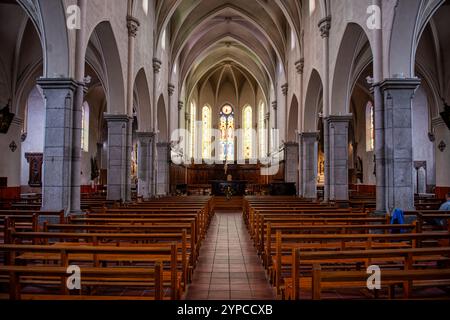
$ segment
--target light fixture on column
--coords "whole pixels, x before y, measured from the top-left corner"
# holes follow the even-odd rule
[[[442,140],[438,146],[438,149],[442,152],[444,152],[447,146],[445,142],[443,141]]]
[[[15,144],[15,140],[14,142],[13,140],[9,146],[10,150],[14,153],[17,149],[18,148],[16,142]]]

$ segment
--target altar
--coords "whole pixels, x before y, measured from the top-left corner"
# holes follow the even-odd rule
[[[211,185],[212,195],[217,196],[225,196],[225,190],[226,190],[230,187],[232,191],[232,196],[244,196],[246,191],[247,181],[231,181],[217,180],[214,180],[210,181]]]

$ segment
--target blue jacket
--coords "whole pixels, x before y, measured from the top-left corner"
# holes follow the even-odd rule
[[[440,210],[441,211],[450,211],[450,201],[447,201],[447,202],[441,205]]]
[[[391,220],[391,224],[398,224],[402,225],[405,224],[404,213],[403,211],[399,209],[395,209],[392,214]],[[405,230],[400,230],[400,233],[405,233]],[[396,230],[394,230],[394,232],[399,232]]]

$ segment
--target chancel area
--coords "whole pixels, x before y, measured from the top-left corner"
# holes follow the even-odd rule
[[[0,0],[0,300],[309,300],[448,299],[450,290],[450,0],[75,0]]]

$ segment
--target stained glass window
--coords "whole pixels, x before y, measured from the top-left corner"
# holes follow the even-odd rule
[[[211,122],[212,112],[210,107],[206,105],[206,106],[203,107],[202,114],[202,158],[205,159],[210,159],[211,155]]]
[[[81,141],[81,147],[82,151],[87,152],[89,151],[89,116],[90,118],[89,110],[89,106],[87,102],[85,102],[82,107],[82,120]]]
[[[219,129],[221,134],[220,141],[220,160],[234,161],[234,137],[235,121],[233,108],[229,105],[225,105],[221,110],[220,114],[219,123]]]
[[[253,128],[252,121],[252,107],[248,106],[244,108],[243,114],[243,118],[244,140],[244,159],[251,159],[252,157],[252,132]]]
[[[370,152],[374,151],[375,145],[375,138],[374,117],[374,107],[372,103],[373,102],[368,102],[366,106],[366,152]]]
[[[191,102],[190,111],[190,145],[191,157],[194,157],[195,153],[195,140],[196,134],[195,130],[196,118],[196,104],[193,102]]]
[[[264,102],[261,102],[259,107],[258,120],[258,125],[259,145],[259,150],[260,156],[261,158],[266,156],[267,152],[266,143],[266,138],[265,117],[265,106]]]

